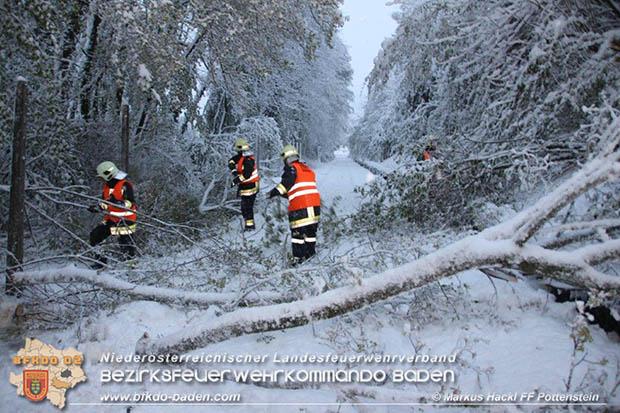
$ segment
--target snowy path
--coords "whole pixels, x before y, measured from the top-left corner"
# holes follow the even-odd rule
[[[360,186],[374,179],[374,175],[370,172],[353,161],[346,150],[340,150],[335,153],[336,157],[332,162],[314,165],[317,180],[317,184],[320,192],[323,205],[328,206],[332,206],[336,197],[340,196],[342,198],[338,203],[338,207],[335,211],[340,215],[348,215],[354,213],[358,207],[360,202],[359,194],[353,192],[356,186]]]

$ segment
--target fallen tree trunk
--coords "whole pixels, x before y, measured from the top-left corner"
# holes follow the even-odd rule
[[[135,299],[156,301],[164,303],[172,303],[188,305],[205,306],[216,304],[221,305],[230,303],[240,299],[239,293],[217,293],[193,292],[170,288],[164,288],[139,285],[118,279],[109,275],[99,274],[93,270],[78,268],[74,266],[40,271],[26,271],[15,274],[15,281],[16,285],[51,283],[83,282],[106,290],[121,293]],[[253,291],[242,297],[241,301],[249,305],[268,302],[279,302],[286,301],[282,295],[273,292]]]
[[[509,221],[490,228],[476,235],[465,238],[413,262],[362,280],[359,285],[338,288],[311,298],[289,303],[239,310],[178,331],[168,336],[155,340],[145,338],[137,343],[136,352],[144,354],[181,353],[242,335],[284,329],[304,325],[316,320],[327,319],[357,310],[368,305],[456,274],[465,270],[494,265],[520,269],[533,274],[539,274],[585,288],[608,290],[620,288],[620,277],[603,274],[593,266],[607,260],[620,257],[620,240],[612,240],[571,251],[553,251],[527,242],[553,215],[579,195],[599,184],[620,177],[620,118],[611,125],[602,141],[604,145],[600,154],[563,184]]]
[[[222,315],[205,323],[181,330],[156,341],[144,340],[136,351],[143,354],[182,353],[237,336],[283,329],[305,325],[315,320],[326,319],[347,313],[396,295],[425,285],[465,270],[500,263],[510,267],[527,265],[529,272],[539,272],[553,278],[566,279],[558,276],[558,271],[571,273],[571,280],[581,286],[608,289],[620,288],[620,278],[600,273],[586,263],[576,259],[573,253],[554,252],[553,259],[546,257],[541,248],[518,247],[513,241],[488,241],[479,236],[467,238],[411,263],[362,280],[361,285],[339,288],[311,298],[290,303],[244,309]],[[620,242],[615,241],[615,254],[620,257]]]

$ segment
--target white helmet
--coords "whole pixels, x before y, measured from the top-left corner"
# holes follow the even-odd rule
[[[243,138],[238,138],[240,139],[237,139],[234,145],[234,149],[238,151],[249,151],[249,145],[247,140]]]
[[[285,145],[281,151],[280,156],[283,161],[286,161],[288,158],[295,157],[298,159],[299,155],[295,147],[291,145]]]
[[[97,175],[107,181],[111,180],[119,171],[118,167],[114,163],[110,161],[104,161],[98,165],[96,169],[97,171]]]

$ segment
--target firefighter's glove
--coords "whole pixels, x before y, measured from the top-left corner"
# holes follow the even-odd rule
[[[240,176],[236,176],[232,181],[231,183],[231,187],[233,187],[239,184],[241,181],[239,177]]]
[[[268,193],[267,198],[270,199],[280,194],[279,193],[275,188]]]
[[[99,202],[98,207],[99,205],[99,209],[104,211],[109,209],[107,204],[103,202]]]
[[[97,205],[91,205],[86,209],[90,212],[93,213],[97,213],[101,211],[101,208]]]

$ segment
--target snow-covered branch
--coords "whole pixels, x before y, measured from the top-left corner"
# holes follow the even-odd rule
[[[105,290],[118,292],[138,300],[151,300],[166,303],[174,303],[188,305],[206,306],[216,304],[226,304],[238,299],[238,293],[211,293],[179,290],[178,289],[139,285],[118,279],[109,275],[99,274],[95,271],[72,266],[68,266],[63,268],[51,269],[39,271],[27,271],[14,274],[16,284],[69,283],[82,282]],[[252,291],[244,296],[242,302],[249,304],[254,304],[268,302],[277,302],[284,301],[283,297],[277,293],[257,291]]]
[[[614,240],[606,243],[587,246],[573,251],[554,251],[537,246],[528,244],[518,249],[518,253],[508,259],[507,264],[512,267],[516,267],[526,273],[543,275],[585,289],[591,288],[607,290],[620,288],[620,278],[602,273],[592,266],[620,256],[620,241]]]
[[[620,119],[616,119],[607,129],[604,141],[610,142],[600,155],[589,162],[574,175],[549,194],[537,202],[534,206],[523,211],[504,225],[500,225],[485,231],[491,239],[495,237],[504,238],[507,233],[515,233],[512,237],[515,243],[522,246],[537,232],[539,228],[562,208],[581,194],[605,181],[616,178],[620,175],[620,168],[618,163],[620,159],[620,151],[611,152],[607,148],[616,148],[620,139]]]
[[[539,235],[546,235],[553,234],[550,236],[555,237],[564,232],[573,231],[590,231],[597,228],[611,229],[620,227],[620,219],[603,219],[599,220],[595,220],[586,222],[575,222],[552,227],[548,228],[544,228],[539,231]]]
[[[341,287],[310,298],[294,302],[239,310],[174,333],[156,340],[144,339],[139,342],[136,351],[143,353],[180,353],[241,335],[276,330],[304,325],[316,320],[325,319],[351,312],[366,306],[453,275],[461,271],[494,265],[520,269],[524,272],[543,275],[582,287],[607,290],[620,288],[620,277],[604,274],[592,266],[620,256],[620,240],[612,240],[571,251],[555,251],[525,242],[563,206],[592,187],[618,176],[618,151],[594,159],[563,184],[509,221],[463,239],[410,263],[361,280],[358,285]],[[616,123],[609,130],[618,131]]]

